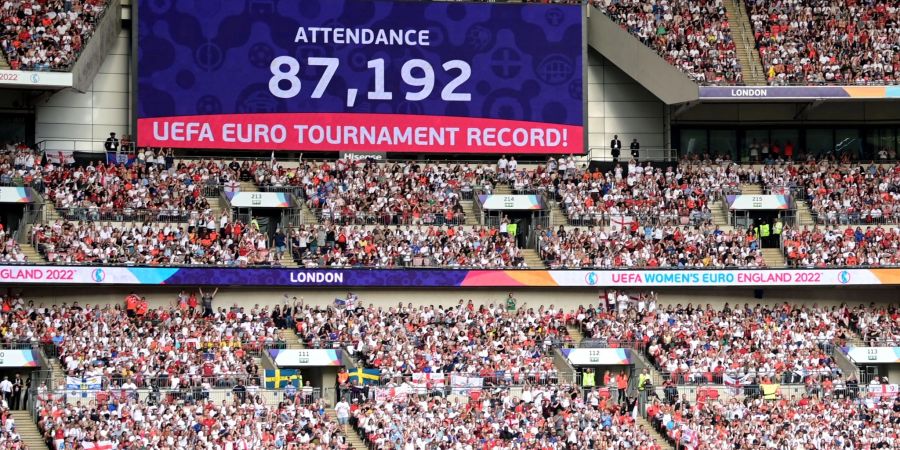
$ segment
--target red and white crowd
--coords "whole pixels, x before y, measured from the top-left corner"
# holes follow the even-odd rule
[[[811,162],[804,164],[792,164],[767,166],[762,169],[761,176],[764,186],[777,193],[792,191],[804,196],[818,224],[829,224],[900,223],[900,163],[892,166],[876,165],[820,163]]]
[[[894,347],[900,346],[900,309],[894,306],[886,307],[877,307],[873,305],[868,308],[862,308],[855,310],[852,316],[854,328],[862,338],[864,344],[874,347],[879,347],[883,346]]]
[[[765,267],[765,262],[756,237],[751,232],[737,231],[724,231],[712,226],[678,228],[674,226],[642,227],[635,222],[631,222],[621,229],[575,228],[567,229],[561,226],[558,230],[544,230],[538,236],[540,257],[552,268],[580,268],[603,267],[628,268],[722,268],[729,267],[752,268]]]
[[[644,349],[657,368],[675,383],[784,383],[805,383],[818,384],[821,380],[842,376],[831,355],[836,346],[845,345],[854,335],[854,318],[867,310],[863,308],[780,305],[776,307],[727,305],[721,310],[693,305],[657,307],[655,294],[643,292],[635,297],[621,291],[608,291],[600,306],[576,310],[574,320],[583,327],[586,336],[603,341],[612,346],[634,346]]]
[[[829,84],[870,85],[897,84],[900,73],[900,22],[900,6],[895,1],[869,0],[836,1],[832,0],[745,0],[760,56],[770,84]]]
[[[0,34],[0,42],[9,66],[14,70],[33,70],[42,71],[70,69],[86,46],[107,6],[107,0],[6,0],[0,7],[0,23],[2,27]]]
[[[844,267],[867,266],[872,267],[900,265],[900,228],[896,226],[839,226],[835,227],[819,227],[785,228],[782,235],[782,243],[788,264],[793,266],[808,267]]]
[[[592,0],[593,4],[626,30],[655,51],[668,62],[683,71],[694,80],[703,84],[739,84],[743,81],[742,72],[725,7],[722,0],[666,0],[655,2],[640,0]]]
[[[209,214],[204,214],[198,219],[191,218],[188,225],[145,222],[143,224],[57,221],[47,224],[36,224],[32,230],[32,241],[39,252],[50,262],[64,264],[102,264],[159,265],[222,265],[226,266],[277,265],[280,261],[275,252],[270,249],[268,235],[261,232],[255,224],[246,225],[239,221],[232,221],[224,214],[218,221]]]
[[[1,223],[0,226],[0,263],[11,264],[18,264],[30,262],[22,250],[15,238],[14,234],[7,232]]]
[[[329,225],[303,225],[290,229],[293,256],[303,267],[342,267],[357,266],[389,268],[394,267],[461,267],[498,268],[527,267],[515,238],[500,233],[498,229],[480,226],[444,226],[426,225],[396,227],[349,225]]]
[[[681,402],[671,405],[657,403],[648,407],[648,415],[654,426],[666,435],[682,449],[725,449],[732,450],[748,448],[819,449],[887,449],[900,447],[900,398],[874,397],[852,398],[848,396],[830,396],[825,398],[792,396],[788,399],[779,395],[777,399],[751,398],[738,398],[709,400],[695,403]]]
[[[503,305],[476,306],[470,300],[467,304],[461,300],[456,307],[400,305],[388,308],[354,306],[338,308],[303,308],[295,314],[296,327],[301,338],[314,347],[338,342],[369,367],[380,369],[383,379],[404,378],[416,373],[445,373],[482,377],[487,384],[547,383],[558,379],[557,370],[553,362],[551,348],[569,340],[562,309],[552,307],[527,308],[523,306],[514,312],[506,310]]]
[[[15,418],[11,416],[9,409],[6,404],[5,400],[0,400],[0,425],[0,448],[11,450],[29,450],[23,441],[17,429],[17,424]]]
[[[499,450],[525,449],[564,450],[580,448],[661,450],[660,445],[654,441],[651,431],[636,422],[630,413],[608,403],[595,391],[583,398],[577,390],[569,386],[528,386],[520,393],[504,390],[480,391],[465,398],[446,398],[438,396],[401,395],[372,401],[362,404],[353,412],[352,422],[367,442],[378,449],[470,449],[487,448]]]
[[[52,448],[81,449],[104,448],[131,449],[149,448],[170,450],[186,448],[244,450],[258,449],[345,450],[350,448],[343,428],[325,414],[324,404],[303,404],[299,402],[283,401],[276,404],[266,403],[261,396],[246,394],[243,400],[237,395],[231,400],[198,399],[189,401],[163,399],[152,401],[113,393],[79,401],[55,395],[42,395],[37,404],[38,427]]]
[[[207,317],[197,305],[196,295],[182,292],[173,307],[150,308],[133,293],[128,303],[134,307],[87,305],[36,307],[18,297],[10,297],[4,304],[4,312],[0,313],[1,338],[6,342],[43,344],[55,347],[64,375],[81,378],[102,377],[106,387],[135,388],[154,385],[164,389],[177,389],[188,386],[229,386],[239,382],[246,384],[258,384],[259,368],[252,358],[265,348],[281,342],[273,318],[273,310],[267,307],[245,308],[241,307],[219,308]]]

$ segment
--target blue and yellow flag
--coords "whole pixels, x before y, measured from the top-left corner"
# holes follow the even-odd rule
[[[282,389],[290,383],[299,388],[302,384],[302,376],[298,369],[277,369],[273,370],[265,370],[265,389]]]
[[[380,381],[381,371],[377,369],[370,369],[356,368],[358,369],[349,371],[349,376],[348,380],[350,383],[363,384],[363,385],[374,384]]]

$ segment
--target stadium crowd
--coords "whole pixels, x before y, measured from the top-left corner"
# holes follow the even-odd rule
[[[458,226],[412,226],[390,227],[340,226],[327,224],[323,225],[303,225],[289,230],[294,260],[306,267],[340,267],[355,266],[378,267],[408,267],[429,266],[494,268],[517,267],[527,267],[514,238],[500,233],[498,229],[479,226],[470,227]]]
[[[670,441],[684,448],[732,449],[769,447],[774,448],[792,448],[830,449],[845,448],[874,449],[896,448],[900,443],[900,398],[867,396],[860,400],[846,395],[841,385],[824,398],[809,396],[785,398],[780,396],[770,399],[754,397],[709,400],[692,404],[684,401],[673,404],[653,403],[646,412],[654,427],[667,435]]]
[[[842,226],[833,228],[807,227],[799,228],[785,227],[782,236],[782,243],[788,264],[793,266],[808,267],[844,267],[865,266],[872,267],[900,265],[900,230],[896,227],[869,226],[863,227]]]
[[[107,0],[40,0],[36,1],[22,0],[7,0],[0,7],[0,21],[2,28],[0,35],[0,42],[10,67],[14,70],[35,70],[39,71],[60,70],[69,70],[89,41],[107,5]]]
[[[724,231],[711,226],[685,228],[669,226],[663,227],[639,226],[637,222],[629,222],[618,229],[576,228],[569,230],[562,226],[556,230],[543,230],[538,237],[540,257],[552,268],[578,268],[605,267],[628,268],[714,268],[735,267],[748,268],[765,267],[765,261],[759,249],[758,239],[751,232],[739,231]]]
[[[893,1],[875,0],[840,2],[829,0],[745,0],[760,56],[770,84],[835,84],[866,85],[897,84],[900,72],[900,5]]]
[[[555,307],[524,308],[512,312],[499,305],[478,306],[461,301],[456,307],[399,305],[391,308],[365,307],[348,298],[350,306],[339,308],[305,308],[297,310],[294,321],[299,335],[309,346],[341,345],[371,368],[379,369],[383,379],[402,378],[418,372],[456,373],[483,377],[487,384],[547,383],[557,379],[557,373],[550,352],[551,348],[570,339],[566,330],[563,311]]]
[[[774,192],[796,192],[804,196],[818,223],[825,224],[845,224],[900,223],[900,163],[889,166],[873,164],[840,164],[811,162],[804,164],[786,164],[766,166],[761,170],[761,178],[764,186]]]
[[[862,338],[864,344],[875,347],[880,346],[900,346],[900,309],[894,306],[886,307],[878,307],[872,305],[868,308],[856,310],[852,316],[852,323],[854,328]]]
[[[239,382],[246,384],[258,384],[259,368],[252,358],[266,347],[282,344],[273,320],[273,311],[266,307],[245,308],[236,306],[211,309],[202,295],[182,291],[172,307],[149,308],[145,299],[132,294],[127,297],[125,305],[82,306],[77,303],[52,307],[34,306],[18,296],[8,295],[0,316],[0,337],[4,342],[40,344],[53,347],[66,376],[82,378],[101,376],[108,387],[125,389],[152,386],[170,389],[201,386],[212,387],[232,386]]]
[[[246,225],[239,221],[232,221],[224,214],[218,221],[209,214],[204,214],[198,219],[191,218],[186,230],[182,225],[146,222],[142,224],[119,224],[95,222],[70,222],[58,220],[48,224],[37,224],[32,229],[32,241],[38,251],[52,263],[81,264],[99,263],[104,264],[169,265],[218,265],[239,266],[280,264],[280,255],[269,247],[270,241],[268,236],[253,225]]]
[[[431,449],[486,448],[502,450],[525,448],[556,450],[579,448],[632,448],[644,450],[661,450],[649,431],[637,423],[630,413],[610,404],[595,391],[583,398],[573,387],[563,385],[530,387],[515,396],[508,390],[486,390],[462,399],[430,396],[406,395],[370,401],[360,406],[353,414],[353,423],[365,440],[377,448],[426,448]]]
[[[832,357],[834,347],[846,344],[853,336],[853,318],[865,312],[864,308],[804,306],[784,304],[776,307],[726,305],[720,310],[688,304],[658,307],[655,294],[646,292],[633,296],[621,291],[608,291],[598,307],[581,308],[575,312],[575,321],[581,324],[586,336],[615,346],[628,345],[644,349],[656,367],[675,383],[722,383],[728,380],[734,382],[807,383],[818,384],[823,380],[843,376]]]
[[[54,448],[86,449],[90,448],[227,449],[238,450],[284,448],[328,450],[345,450],[349,448],[343,429],[324,413],[325,404],[303,404],[298,396],[292,401],[286,400],[268,405],[261,396],[249,394],[237,395],[231,400],[153,398],[139,399],[113,391],[87,400],[67,401],[63,395],[43,394],[37,405],[38,426],[48,443]]]
[[[694,80],[703,84],[739,84],[743,82],[742,72],[725,7],[722,0],[671,0],[656,2],[649,2],[641,0],[593,0],[593,4],[644,44],[652,48],[664,59],[684,72]]]

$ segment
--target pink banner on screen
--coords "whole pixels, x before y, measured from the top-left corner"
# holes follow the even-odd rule
[[[494,153],[584,153],[583,127],[511,120],[390,114],[348,114],[275,113],[271,114],[239,114],[169,117],[140,119],[138,123],[138,146],[213,149],[335,151]]]

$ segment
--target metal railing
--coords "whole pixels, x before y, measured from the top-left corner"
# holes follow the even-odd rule
[[[112,210],[104,209],[77,207],[71,207],[63,208],[57,207],[56,210],[63,219],[70,221],[113,222],[187,223],[192,216],[199,216],[199,211],[186,209],[133,209],[129,208]]]
[[[637,159],[641,162],[651,161],[652,162],[673,162],[678,160],[678,152],[676,149],[664,148],[641,148]],[[621,149],[621,155],[617,158],[613,158],[611,148],[599,147],[591,147],[588,151],[588,159],[591,161],[610,162],[617,161],[623,164],[634,158],[632,158],[630,149],[626,148]]]

